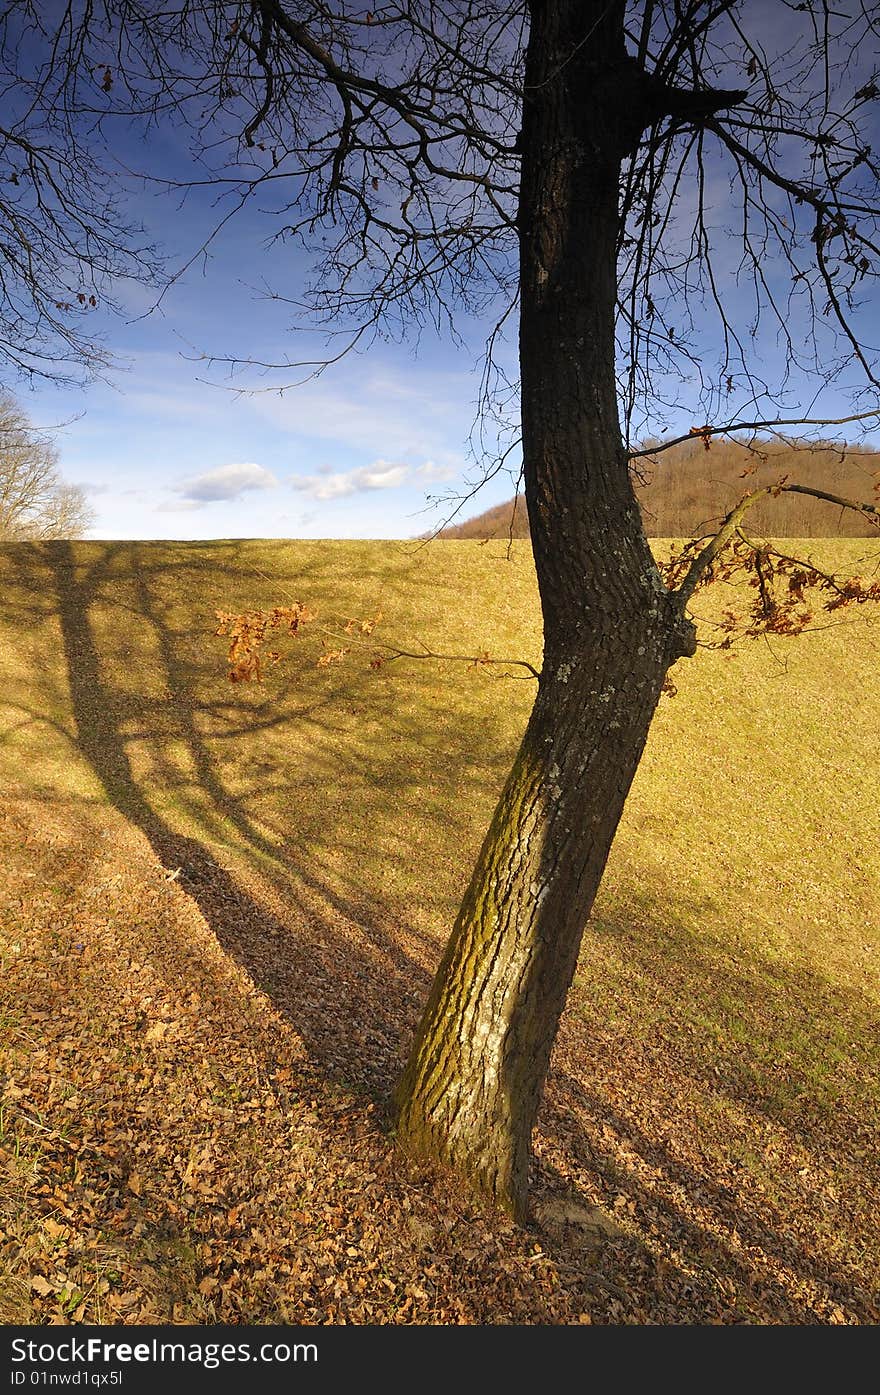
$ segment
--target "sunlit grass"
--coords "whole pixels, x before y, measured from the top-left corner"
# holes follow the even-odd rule
[[[386,543],[231,542],[13,546],[0,548],[0,778],[6,797],[44,805],[72,843],[109,808],[148,838],[162,872],[192,889],[200,852],[297,936],[329,904],[338,918],[342,963],[396,965],[410,1023],[444,940],[533,700],[534,685],[484,668],[404,660],[372,671],[369,647],[318,669],[319,628],[382,611],[376,638],[540,662],[540,622],[528,543],[437,542],[427,547]],[[813,1250],[877,1275],[876,1166],[865,1141],[877,1129],[880,1001],[880,827],[876,781],[876,735],[880,704],[880,624],[865,609],[795,641],[748,642],[729,655],[705,649],[676,668],[678,696],[662,701],[622,822],[584,945],[543,1125],[543,1153],[587,1190],[618,1176],[621,1163],[557,1159],[552,1109],[573,1081],[602,1103],[569,1104],[587,1132],[611,1105],[628,1127],[663,1138],[670,1158],[694,1158],[782,1209],[807,1214]],[[307,602],[318,618],[259,686],[228,684],[215,612],[294,601]],[[864,540],[803,543],[820,564],[867,573]],[[831,1168],[851,1198],[846,1217],[804,1195],[804,1180]],[[73,894],[65,863],[40,885],[45,907]],[[331,1068],[337,1088],[346,1088],[356,1068],[341,1049]],[[18,933],[12,903],[0,919],[6,956]],[[21,844],[7,877],[32,875],[28,846]],[[695,608],[708,619],[731,598],[704,594]]]

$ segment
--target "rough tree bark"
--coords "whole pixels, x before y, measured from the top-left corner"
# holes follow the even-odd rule
[[[587,920],[668,668],[680,656],[694,652],[694,635],[655,568],[633,493],[618,420],[614,332],[621,162],[656,115],[662,94],[624,52],[623,5],[579,0],[533,0],[525,79],[520,207],[522,424],[526,497],[544,621],[544,660],[536,704],[461,907],[398,1090],[398,1142],[411,1155],[442,1161],[520,1220],[526,1218],[530,1142],[553,1044]],[[694,115],[726,105],[735,94],[693,94]],[[688,94],[670,92],[668,109],[686,110]]]

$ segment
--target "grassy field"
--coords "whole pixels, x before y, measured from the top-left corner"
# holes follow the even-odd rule
[[[441,649],[540,658],[540,628],[528,543],[497,543],[240,542],[10,545],[0,548],[0,943],[4,1093],[0,1117],[0,1322],[565,1323],[872,1323],[880,1320],[880,824],[876,780],[880,623],[862,611],[792,642],[741,644],[731,656],[704,649],[676,669],[678,696],[662,702],[583,946],[536,1136],[535,1227],[520,1231],[393,1153],[386,1100],[534,694],[532,685],[480,668],[405,661],[371,671],[366,650],[319,669],[318,625],[383,612],[379,635]],[[227,683],[216,610],[304,600],[320,617],[260,687]],[[865,540],[804,543],[818,562],[867,573]],[[701,596],[701,615],[730,600]]]

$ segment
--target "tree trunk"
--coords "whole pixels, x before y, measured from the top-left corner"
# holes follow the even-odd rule
[[[692,629],[681,621],[652,560],[633,493],[617,413],[614,332],[619,185],[622,160],[649,119],[623,40],[621,4],[599,0],[532,0],[523,114],[520,209],[521,283],[520,348],[525,489],[544,623],[544,663],[535,707],[467,890],[398,1090],[398,1142],[408,1153],[450,1164],[468,1184],[523,1220],[526,1216],[529,1144],[551,1052],[587,920],[669,664],[693,648]]]

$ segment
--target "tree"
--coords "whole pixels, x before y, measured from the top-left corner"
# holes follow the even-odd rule
[[[9,394],[0,394],[0,541],[78,538],[88,531],[94,516],[82,489],[64,482],[57,467],[58,453],[56,446],[48,435],[33,428],[23,410]]]
[[[57,28],[30,10],[26,37],[53,75],[53,101],[75,146],[94,128],[110,143],[115,121],[177,119],[192,127],[203,172],[173,187],[204,182],[230,200],[228,216],[259,192],[268,198],[277,236],[314,245],[321,271],[308,302],[335,332],[350,326],[349,348],[429,320],[455,328],[455,312],[497,308],[485,375],[487,404],[508,391],[498,345],[518,310],[522,471],[544,623],[544,657],[533,713],[467,890],[397,1094],[399,1144],[414,1155],[442,1161],[519,1218],[526,1214],[530,1135],[586,920],[669,667],[696,649],[687,603],[732,543],[760,585],[759,629],[783,625],[771,582],[783,565],[747,534],[745,512],[766,490],[748,492],[726,519],[661,575],[645,539],[631,484],[639,432],[684,402],[706,447],[716,434],[765,431],[841,415],[806,411],[796,397],[804,373],[854,392],[852,422],[878,416],[877,358],[859,331],[859,312],[878,270],[877,162],[870,145],[878,30],[872,7],[855,0],[765,4],[718,0],[400,0],[371,8],[344,0],[252,0],[247,4],[194,0],[175,6],[106,0],[100,10],[71,4]],[[799,565],[792,602],[808,581],[841,587]],[[725,178],[735,194],[720,216],[712,208]],[[781,480],[774,491],[822,493]],[[875,504],[839,501],[874,518]]]
[[[96,121],[91,76],[83,71],[84,53],[77,48],[75,13],[28,3],[5,7],[0,23],[0,82],[4,99],[0,123],[0,363],[17,378],[73,383],[105,372],[111,364],[100,326],[103,311],[119,309],[113,290],[125,281],[157,283],[161,280],[160,261],[139,228],[123,214],[117,186],[119,175],[104,168],[100,141],[87,138]],[[70,42],[63,62],[57,64],[51,28],[57,23],[60,49]],[[48,41],[47,49],[27,46],[35,34]]]

